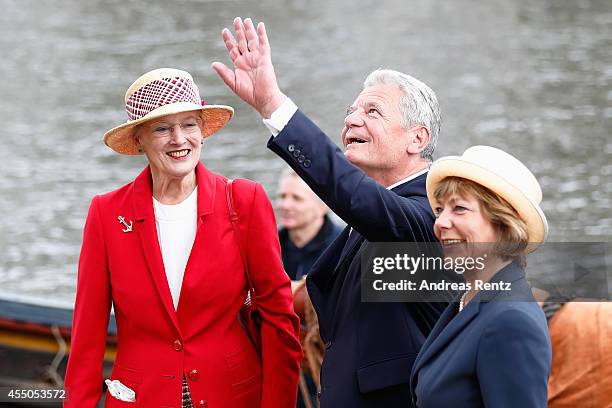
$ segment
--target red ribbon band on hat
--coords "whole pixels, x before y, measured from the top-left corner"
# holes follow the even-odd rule
[[[143,117],[153,110],[165,105],[181,102],[188,102],[204,106],[205,101],[200,99],[198,89],[194,82],[187,78],[176,77],[174,78],[165,78],[151,82],[145,85],[132,94],[128,99],[126,103],[126,111],[129,119],[133,121]]]

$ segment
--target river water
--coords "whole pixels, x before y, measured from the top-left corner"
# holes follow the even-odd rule
[[[145,165],[144,158],[120,157],[102,144],[102,133],[127,119],[122,109],[124,91],[137,76],[153,68],[168,66],[191,71],[206,102],[234,105],[237,114],[230,124],[205,143],[202,160],[209,168],[230,177],[247,177],[262,182],[273,199],[282,162],[264,147],[269,135],[257,115],[228,91],[209,66],[213,60],[228,61],[219,32],[238,15],[266,22],[281,88],[338,143],[345,110],[359,92],[363,79],[373,68],[388,67],[409,73],[429,84],[438,94],[444,116],[437,156],[460,153],[471,144],[487,144],[505,149],[525,162],[541,182],[544,193],[543,207],[551,226],[550,241],[611,241],[612,233],[612,3],[608,0],[477,1],[469,0],[394,0],[382,2],[303,0],[222,1],[98,0],[0,0],[0,76],[0,109],[2,113],[0,199],[1,290],[68,300],[74,297],[77,263],[86,211],[93,195],[112,190],[132,180]]]

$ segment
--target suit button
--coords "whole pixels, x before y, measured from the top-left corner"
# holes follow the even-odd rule
[[[291,144],[289,144],[287,148],[287,149],[289,152],[293,152],[295,149],[295,145]]]
[[[327,349],[331,348],[332,344],[331,340],[325,343],[325,349]]]
[[[181,340],[177,339],[178,340],[175,340],[172,346],[175,351],[181,351],[183,348],[183,342],[182,344]]]
[[[198,370],[194,369],[188,373],[188,378],[192,381],[197,381],[199,378],[200,374],[199,374]]]
[[[299,149],[295,149],[293,152],[293,156],[296,158],[300,156],[301,152],[301,150]]]
[[[320,400],[321,396],[321,390],[317,391],[317,396]]]
[[[304,155],[300,155],[297,160],[300,164],[304,162],[305,161],[305,157]]]
[[[198,404],[198,408],[207,408],[208,406],[208,402],[205,400],[200,400]]]
[[[305,168],[309,168],[311,165],[311,160],[307,159],[306,159],[303,164],[303,165]]]

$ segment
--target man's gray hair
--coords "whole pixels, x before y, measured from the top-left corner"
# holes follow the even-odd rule
[[[430,136],[430,140],[428,144],[421,153],[421,157],[429,161],[433,161],[433,154],[437,145],[440,128],[441,118],[439,103],[435,93],[428,85],[409,75],[394,70],[384,69],[378,69],[369,74],[364,83],[364,88],[384,84],[396,84],[404,94],[400,99],[399,109],[402,116],[400,122],[402,127],[407,129],[413,126],[420,125],[424,126],[429,130]]]

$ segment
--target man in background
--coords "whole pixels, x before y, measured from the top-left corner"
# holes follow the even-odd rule
[[[305,353],[300,379],[297,403],[296,408],[310,408],[316,406],[316,397],[319,384],[320,357],[323,343],[319,335],[318,322],[305,288],[305,278],[314,262],[340,233],[342,229],[332,222],[328,215],[328,208],[323,202],[291,168],[287,168],[283,171],[278,187],[276,205],[280,225],[279,236],[283,266],[291,280],[294,296],[294,307],[301,320],[300,340]]]
[[[307,274],[313,264],[319,256],[341,232],[340,227],[333,223],[327,214],[329,209],[323,202],[292,169],[287,168],[282,174],[277,193],[277,209],[280,226],[279,237],[281,248],[283,265],[291,280],[297,281]]]

